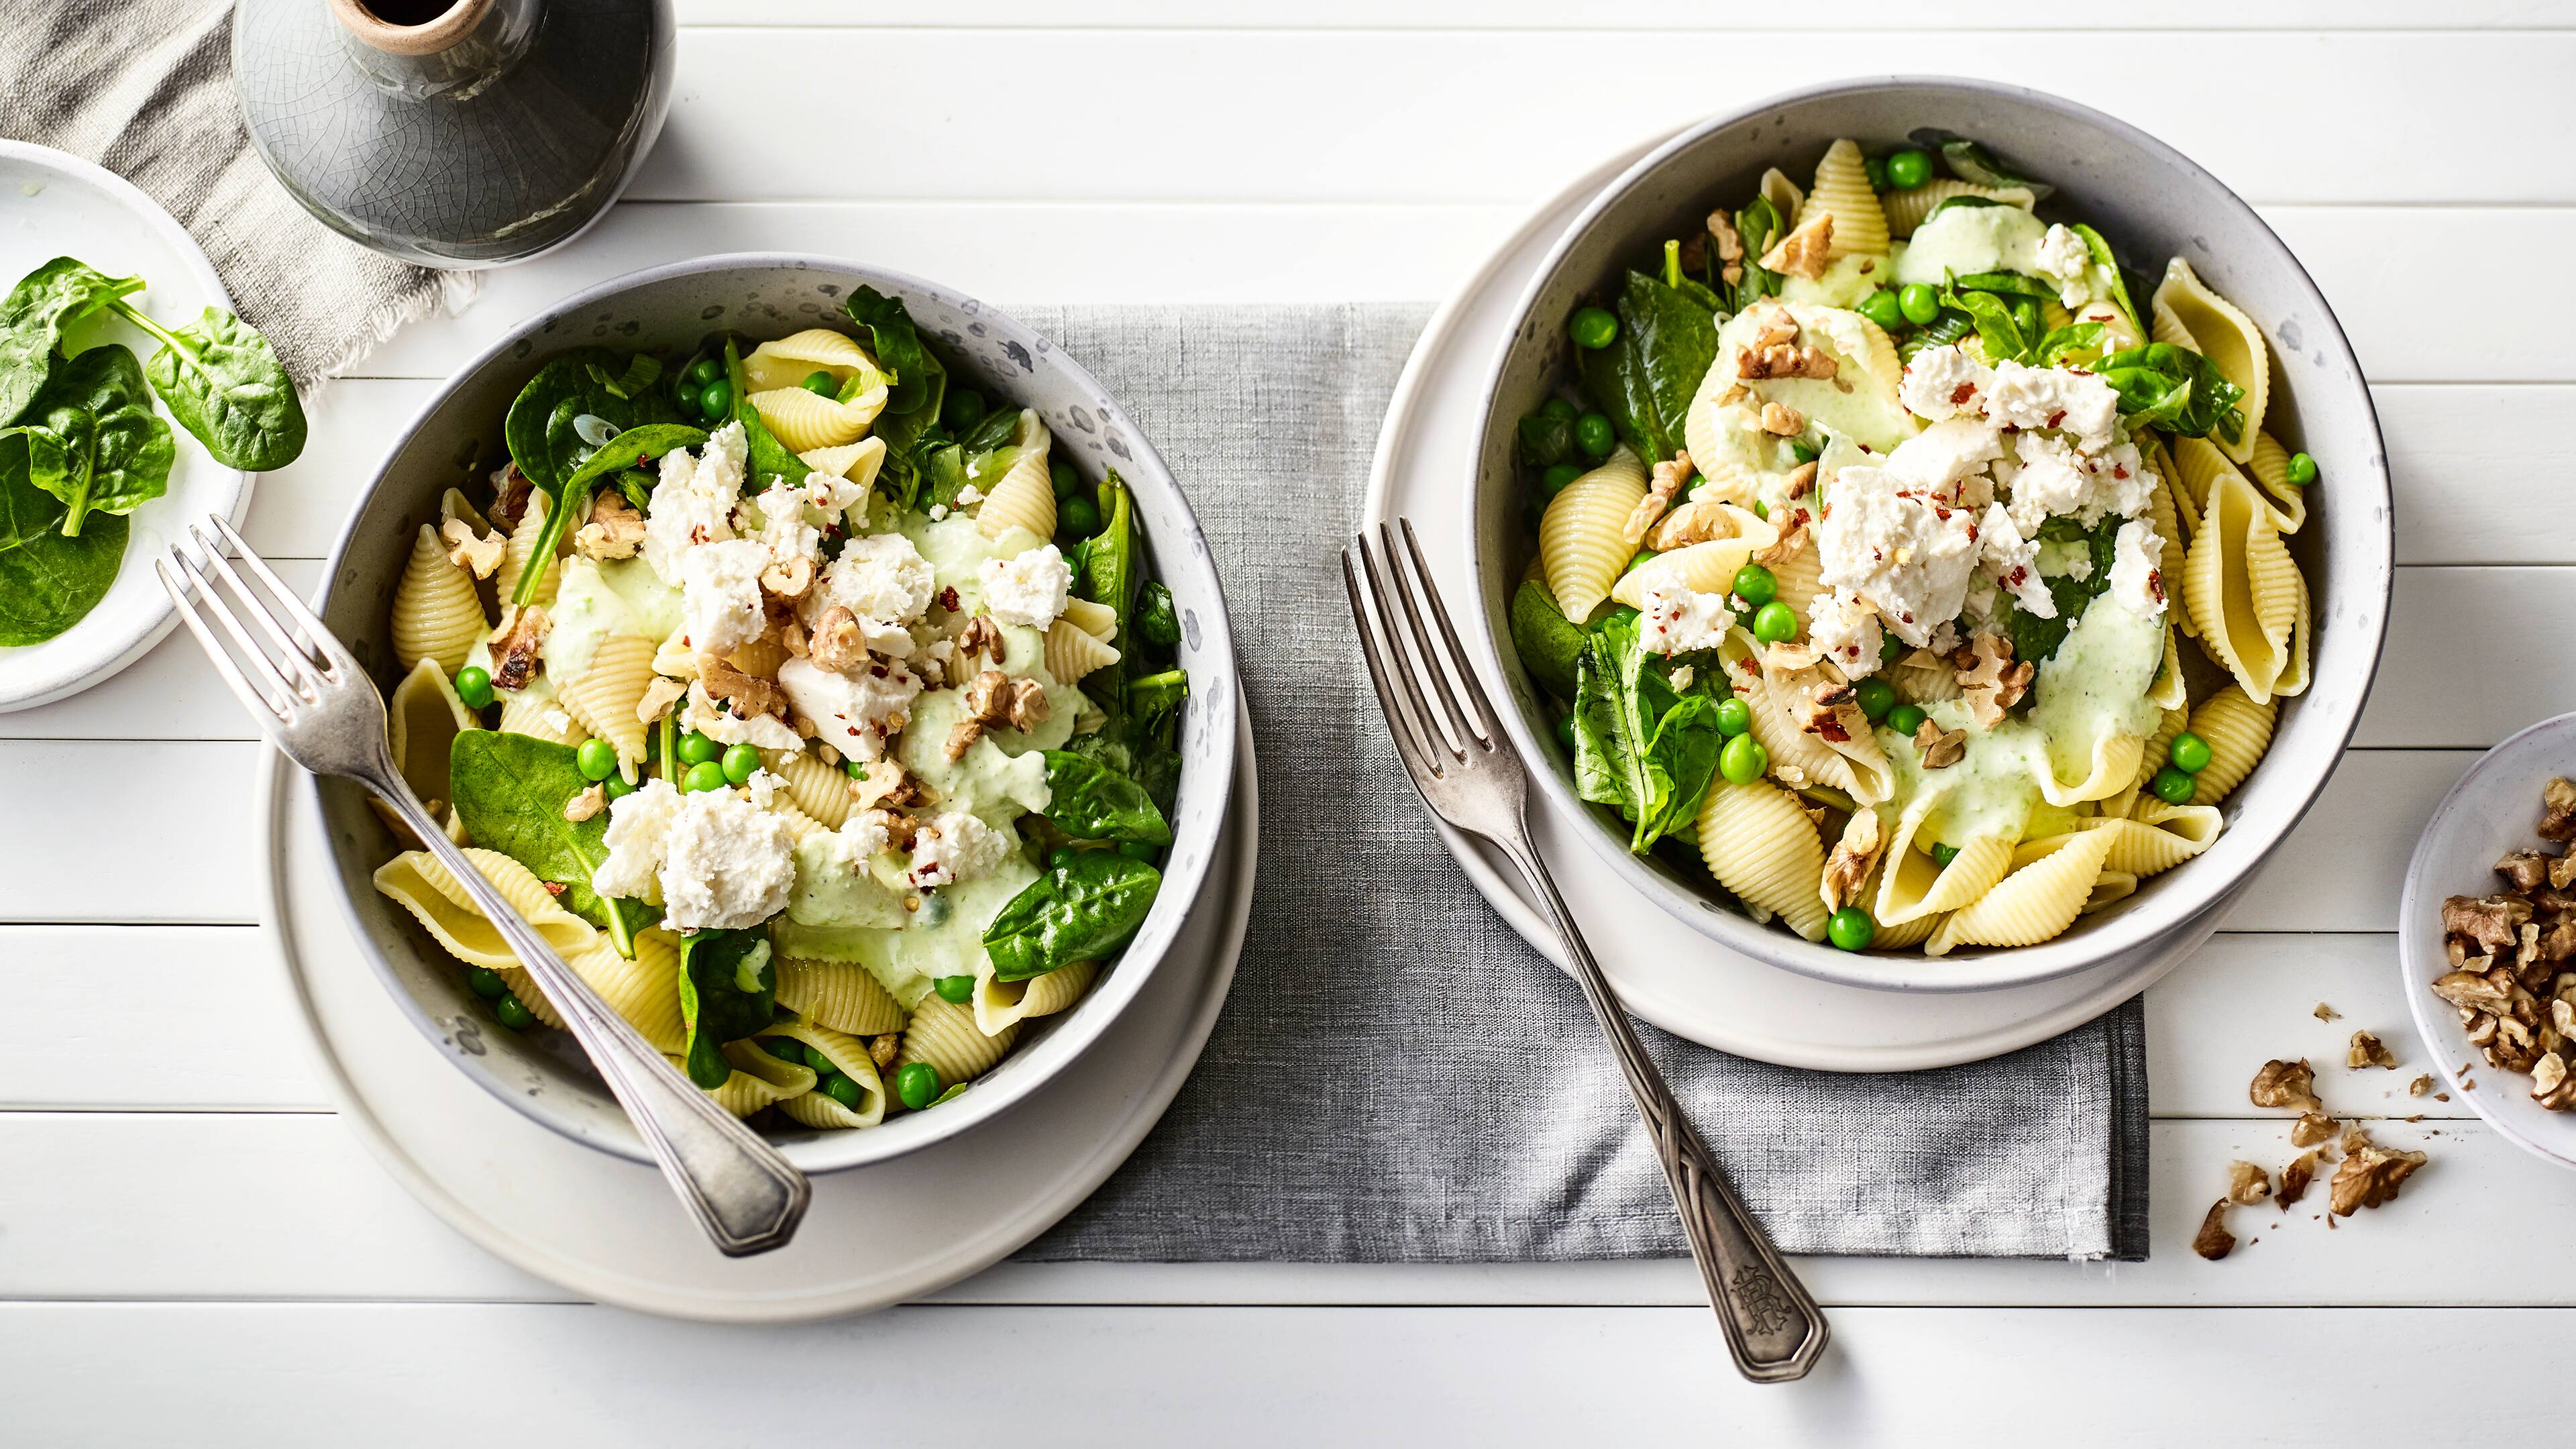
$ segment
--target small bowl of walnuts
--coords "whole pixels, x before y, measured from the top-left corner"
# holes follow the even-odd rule
[[[2399,946],[2410,1010],[2441,1074],[2488,1124],[2533,1153],[2576,1168],[2576,852],[2576,713],[2545,720],[2507,739],[2474,764],[2436,807],[2414,850],[2401,902]]]

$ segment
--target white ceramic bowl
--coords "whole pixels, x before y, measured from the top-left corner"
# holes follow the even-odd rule
[[[1570,814],[1596,823],[1586,838],[1639,891],[1716,942],[1777,967],[1844,984],[1895,990],[1976,990],[2026,984],[2085,970],[2162,938],[2200,916],[2253,871],[2314,802],[2356,725],[2379,656],[2392,580],[2393,540],[2384,447],[2360,367],[2323,296],[2285,245],[2240,198],[2184,156],[2123,122],[2046,93],[1983,81],[1890,77],[1838,83],[1791,93],[1687,128],[1614,180],[1565,232],[1522,299],[1509,341],[1495,360],[1480,455],[1465,518],[1482,608],[1465,611],[1510,683],[1505,721],[1545,790]],[[2262,426],[2318,459],[2324,481],[2310,492],[2309,521],[2291,543],[2316,599],[2312,688],[2284,705],[2270,755],[2224,805],[2228,826],[2213,848],[2044,945],[1927,958],[1917,953],[1849,953],[1753,922],[1726,903],[1703,873],[1627,852],[1627,830],[1575,796],[1569,757],[1552,735],[1550,711],[1509,645],[1507,605],[1536,546],[1524,522],[1525,478],[1517,462],[1515,427],[1569,372],[1565,320],[1576,306],[1671,237],[1690,235],[1716,201],[1749,196],[1767,166],[1803,175],[1838,136],[1885,148],[1928,125],[1978,138],[2023,170],[2061,188],[2041,214],[2091,221],[2111,240],[2134,280],[2178,254],[2254,318],[2275,345],[2279,380]]]
[[[1192,684],[1179,739],[1184,762],[1162,890],[1129,948],[1074,1009],[1033,1026],[1001,1064],[954,1101],[865,1131],[784,1131],[774,1139],[802,1170],[821,1173],[887,1160],[965,1131],[1028,1098],[1104,1032],[1154,972],[1201,896],[1231,795],[1239,700],[1233,647],[1215,564],[1184,495],[1140,430],[1090,375],[1048,340],[974,300],[917,278],[823,257],[738,253],[683,262],[622,277],[570,298],[504,336],[450,380],[399,437],[333,550],[320,612],[388,689],[394,680],[386,614],[417,524],[434,517],[441,490],[477,478],[507,456],[500,433],[508,403],[548,355],[578,345],[691,349],[709,331],[728,328],[761,340],[833,321],[850,290],[863,284],[902,298],[955,377],[1045,416],[1060,452],[1093,481],[1114,466],[1131,488],[1151,573],[1170,587],[1184,627],[1179,656]],[[399,1005],[474,1080],[528,1117],[577,1141],[639,1162],[650,1162],[640,1138],[567,1033],[495,1031],[452,960],[402,910],[373,890],[370,874],[400,849],[351,782],[300,781],[324,828],[356,937]]]
[[[2576,1168],[2576,1114],[2547,1111],[2529,1097],[2529,1077],[2489,1066],[2469,1040],[2455,1008],[2431,992],[2431,982],[2449,970],[2440,917],[2443,900],[2454,895],[2486,896],[2508,888],[2492,867],[2508,851],[2549,847],[2536,836],[2542,789],[2553,776],[2576,777],[2576,714],[2566,714],[2532,725],[2484,754],[2439,802],[2424,828],[2409,864],[2400,903],[2399,953],[2407,1003],[2419,1034],[2450,1092],[2467,1101],[2480,1117],[2515,1144],[2560,1165]]]

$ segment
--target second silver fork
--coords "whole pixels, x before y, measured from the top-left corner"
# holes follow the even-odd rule
[[[1492,843],[1520,871],[1556,926],[1577,980],[1625,1075],[1628,1087],[1653,1141],[1693,1254],[1740,1372],[1757,1383],[1801,1379],[1821,1357],[1830,1336],[1820,1309],[1751,1217],[1686,1117],[1640,1041],[1529,838],[1526,819],[1527,767],[1503,731],[1459,641],[1407,519],[1394,525],[1381,524],[1382,553],[1363,532],[1342,556],[1346,583],[1366,665],[1408,776],[1434,814]]]

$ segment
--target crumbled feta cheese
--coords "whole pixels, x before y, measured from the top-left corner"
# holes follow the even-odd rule
[[[849,863],[860,864],[887,849],[890,840],[884,813],[878,810],[862,810],[851,813],[836,833],[835,847]]]
[[[569,733],[573,722],[568,712],[561,709],[549,709],[542,715],[542,720],[548,729],[558,734]]]
[[[779,668],[778,681],[796,713],[815,723],[819,738],[848,756],[870,761],[882,756],[884,738],[900,730],[923,685],[901,664],[875,664],[855,677],[841,675],[802,659],[788,659]]]
[[[1977,418],[1961,417],[1937,422],[1901,444],[1884,460],[1884,471],[1898,481],[1900,489],[1935,494],[1954,503],[1960,500],[1960,485],[2003,455],[2001,435],[1993,425]]]
[[[984,496],[979,488],[971,484],[961,487],[956,496],[956,504],[960,507],[970,507],[982,501]]]
[[[684,728],[695,730],[722,745],[748,743],[763,749],[800,749],[804,741],[784,722],[770,715],[737,716],[720,708],[701,681],[693,681],[689,687],[688,702],[682,721]]]
[[[1071,580],[1069,566],[1051,542],[1008,559],[989,559],[979,566],[978,575],[986,611],[998,622],[1043,630],[1061,615],[1068,603]]]
[[[826,603],[844,606],[860,619],[899,624],[919,619],[926,612],[936,590],[935,571],[907,537],[888,532],[850,540],[825,573],[821,596]]]
[[[1980,413],[1996,382],[1996,374],[1954,344],[1923,349],[1906,365],[1900,388],[1900,399],[1906,408],[1920,417],[1936,421]]]
[[[948,515],[948,507],[943,504],[933,504],[928,510],[928,515],[932,521],[944,521]]]
[[[1810,604],[1809,640],[1822,655],[1833,660],[1848,678],[1857,679],[1874,673],[1880,666],[1883,634],[1876,610],[1852,595],[1837,591],[1819,596]]]
[[[2041,618],[2056,618],[2056,606],[2037,565],[2037,542],[2025,538],[2011,513],[2001,504],[1991,504],[1979,527],[1979,562],[1986,575],[2011,594],[2024,609]]]
[[[965,882],[989,873],[1011,850],[1010,838],[967,812],[945,811],[917,826],[911,866],[907,878],[912,885],[925,889]]]
[[[2109,590],[2113,597],[2133,613],[2143,616],[2155,615],[2166,608],[2165,588],[2159,571],[2163,543],[2149,518],[2135,518],[2122,525],[2115,539],[2114,557],[2110,572]]]
[[[764,767],[754,770],[746,782],[747,797],[755,807],[765,810],[775,809],[786,789],[786,780]]]
[[[1669,682],[1675,691],[1687,691],[1696,677],[1695,669],[1687,664],[1673,669]]]
[[[683,593],[683,634],[691,650],[726,654],[763,636],[768,626],[758,578],[771,559],[768,547],[754,540],[738,539],[703,544],[686,552],[681,561],[680,580]]]
[[[665,854],[667,837],[682,808],[682,795],[668,780],[656,777],[646,780],[640,788],[609,803],[610,820],[603,840],[610,854],[593,872],[592,887],[599,895],[659,903],[658,871]]]
[[[742,535],[764,544],[774,562],[784,565],[801,558],[820,563],[819,547],[821,532],[805,520],[805,491],[780,483],[765,490],[755,501],[758,516],[755,525],[739,528]],[[746,521],[738,514],[737,525]]]
[[[2107,502],[2098,497],[2086,460],[2061,441],[2035,433],[2024,433],[2016,439],[2015,452],[2018,466],[2011,470],[2009,511],[2018,531],[2027,537],[2036,535],[2041,524],[2052,515],[2069,515],[2088,525],[2100,517]]]
[[[1972,518],[1964,511],[1907,490],[1883,468],[1845,467],[1831,486],[1826,513],[1816,532],[1822,581],[1875,607],[1889,629],[1910,645],[1922,646],[1934,626],[1958,614],[1978,550]]]
[[[688,792],[669,831],[659,877],[667,926],[678,931],[749,928],[786,908],[795,880],[794,842],[788,820],[726,790]]]
[[[740,423],[729,423],[715,431],[695,456],[681,448],[662,455],[658,482],[649,501],[642,552],[649,567],[665,584],[680,584],[682,558],[697,545],[734,538],[731,517],[741,497],[747,442]]]
[[[1641,642],[1646,651],[1668,656],[1718,648],[1735,620],[1725,596],[1692,590],[1678,585],[1665,585],[1651,589],[1640,620]]]
[[[1986,411],[1993,422],[2029,429],[2053,429],[2073,434],[2084,448],[2095,452],[2106,448],[2118,439],[2117,408],[2119,396],[2108,381],[2096,375],[2059,368],[2031,368],[2007,360],[1996,369]]]
[[[816,469],[808,474],[804,488],[805,504],[829,516],[837,516],[867,498],[869,489],[839,475]]]
[[[2084,304],[2091,297],[2087,272],[2092,259],[2090,249],[2084,239],[2062,224],[2051,224],[2037,249],[2035,263],[2038,272],[2058,284],[2061,304],[2071,310]]]

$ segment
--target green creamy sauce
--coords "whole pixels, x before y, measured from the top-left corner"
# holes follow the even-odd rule
[[[1949,276],[2008,270],[2038,277],[2038,249],[2048,230],[2047,223],[2019,207],[2000,205],[1985,207],[1950,207],[1919,229],[1896,256],[1893,268],[1897,284],[1925,283],[1940,287]]]
[[[1039,877],[1039,871],[1015,850],[992,873],[967,882],[922,894],[922,906],[900,927],[807,925],[791,915],[772,922],[770,935],[780,955],[789,957],[857,962],[867,967],[907,1011],[917,1007],[938,977],[975,974],[985,960],[982,933],[1006,904]]]
[[[1890,258],[1852,254],[1833,260],[1822,277],[1814,280],[1794,275],[1782,276],[1780,296],[1789,303],[1851,309],[1891,280]]]
[[[2139,616],[2106,593],[2095,597],[2064,639],[2054,656],[2037,667],[2034,678],[2035,704],[2025,718],[2049,743],[2051,762],[2060,781],[2079,781],[2091,771],[2093,741],[2114,734],[2152,734],[2163,712],[2145,698],[2162,665],[2165,637],[2163,616]]]
[[[636,634],[658,643],[677,631],[682,625],[682,592],[663,583],[640,558],[599,562],[576,557],[561,562],[557,599],[547,609],[549,627],[541,648],[546,673],[571,680],[586,672],[601,642],[615,634]]]

